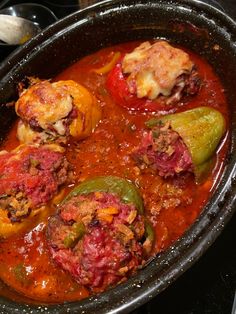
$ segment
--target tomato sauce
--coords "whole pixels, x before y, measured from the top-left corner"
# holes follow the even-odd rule
[[[74,167],[76,181],[63,192],[66,193],[76,185],[85,179],[99,175],[114,175],[129,179],[139,187],[144,203],[147,215],[154,227],[156,239],[152,254],[157,254],[170,246],[188,229],[198,216],[209,199],[222,171],[228,148],[228,132],[218,150],[215,166],[211,173],[202,184],[196,184],[193,175],[184,175],[176,178],[164,179],[147,171],[143,174],[129,155],[140,142],[145,127],[144,122],[153,117],[153,113],[130,112],[114,103],[106,88],[106,80],[107,74],[97,74],[95,70],[100,68],[108,63],[114,53],[118,51],[124,53],[132,51],[139,43],[135,42],[106,48],[82,59],[60,73],[54,80],[66,80],[71,79],[87,87],[99,100],[103,111],[101,120],[91,136],[79,142],[71,141],[68,145],[66,153],[68,159]],[[49,256],[45,232],[47,221],[47,217],[56,211],[55,207],[49,205],[46,217],[38,224],[32,226],[31,230],[23,234],[15,235],[10,238],[0,242],[0,277],[11,287],[29,298],[45,303],[56,303],[65,301],[78,300],[88,296],[89,292],[86,288],[79,286],[73,278],[55,265]],[[228,125],[228,109],[222,85],[210,65],[200,57],[191,52],[187,51],[197,68],[203,83],[197,96],[186,98],[182,101],[176,112],[182,111],[204,105],[210,106],[220,111],[224,116]],[[11,150],[19,144],[16,138],[16,124],[12,129],[1,148]]]

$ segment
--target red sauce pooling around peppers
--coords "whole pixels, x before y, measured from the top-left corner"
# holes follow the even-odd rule
[[[192,175],[183,176],[166,180],[149,172],[141,173],[129,155],[133,148],[139,144],[144,128],[144,122],[152,117],[152,113],[129,112],[112,101],[106,88],[106,75],[98,75],[94,70],[108,63],[113,52],[119,51],[123,53],[129,52],[140,43],[136,42],[110,47],[88,56],[77,62],[57,76],[54,80],[63,80],[72,79],[88,88],[100,100],[103,111],[102,120],[92,135],[86,139],[77,143],[70,142],[67,149],[67,157],[74,166],[77,180],[76,184],[86,178],[102,175],[115,175],[132,180],[138,186],[143,197],[147,215],[154,225],[156,237],[153,254],[164,250],[178,239],[195,220],[208,200],[223,166],[227,151],[228,143],[227,135],[218,150],[216,164],[212,173],[202,185],[196,185]],[[0,243],[0,276],[9,286],[30,298],[41,302],[52,303],[82,299],[89,295],[89,291],[79,285],[66,273],[58,268],[49,257],[45,233],[47,219],[36,226],[32,226],[32,230],[24,234],[16,235]],[[185,98],[177,110],[178,112],[203,105],[211,106],[222,112],[228,124],[228,109],[221,83],[209,65],[198,56],[188,51],[192,60],[196,65],[203,83],[199,93],[195,97]],[[16,139],[16,124],[12,129],[1,149],[13,150],[19,143]],[[14,299],[24,301],[24,297],[16,296],[3,285],[0,293]],[[56,211],[48,205],[48,216]],[[71,186],[65,190],[71,190]]]

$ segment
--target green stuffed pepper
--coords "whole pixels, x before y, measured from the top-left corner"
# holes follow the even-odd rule
[[[144,264],[149,257],[151,253],[154,236],[153,230],[150,224],[144,216],[144,209],[142,199],[139,192],[133,184],[126,180],[115,176],[102,176],[91,179],[85,181],[75,188],[71,192],[61,204],[59,207],[59,212],[54,216],[50,218],[47,230],[47,234],[50,251],[53,258],[56,263],[71,274],[80,284],[87,286],[92,290],[97,289],[103,290],[109,286],[122,281]]]
[[[141,147],[135,150],[133,155],[141,167],[145,165],[153,168],[162,176],[166,177],[175,175],[184,172],[193,172],[197,182],[200,182],[211,167],[215,154],[217,148],[226,130],[226,123],[222,114],[215,109],[208,107],[199,107],[183,112],[164,116],[160,118],[154,118],[146,122],[146,126],[152,130],[144,134]]]

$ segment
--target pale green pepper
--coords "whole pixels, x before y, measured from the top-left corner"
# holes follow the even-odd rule
[[[64,238],[63,242],[66,248],[70,248],[74,247],[81,238],[82,238],[86,231],[85,227],[83,223],[84,222],[78,222],[80,223],[75,223],[72,225],[72,229],[70,233]]]
[[[72,190],[64,200],[62,204],[64,204],[72,198],[81,195],[85,195],[91,193],[98,192],[102,192],[114,194],[120,197],[121,201],[127,204],[133,204],[136,208],[139,214],[142,215],[144,214],[144,207],[143,203],[142,198],[137,188],[130,182],[125,179],[119,177],[113,176],[100,176],[90,179],[86,180]],[[150,241],[150,243],[153,243],[154,237],[154,231],[150,223],[145,218],[145,239]],[[74,237],[71,237],[70,233],[64,240],[64,244],[66,247],[70,247],[74,245]],[[75,235],[76,240],[79,238],[76,236]],[[79,231],[79,237],[81,233]]]
[[[214,108],[203,106],[179,113],[167,115],[160,118],[155,118],[146,122],[146,126],[151,128],[161,123],[170,122],[171,128],[180,135],[183,141],[189,150],[193,163],[195,176],[197,181],[201,181],[204,173],[209,169],[217,147],[225,132],[226,128],[226,123],[222,114]]]
[[[83,194],[88,194],[94,192],[101,192],[112,193],[118,195],[124,203],[133,203],[137,209],[140,214],[143,214],[144,210],[142,199],[136,187],[130,182],[122,178],[114,176],[100,176],[85,181],[75,188],[72,191],[66,198],[64,202],[75,196]]]

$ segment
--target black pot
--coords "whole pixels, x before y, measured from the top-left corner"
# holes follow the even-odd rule
[[[51,26],[11,55],[0,67],[0,97],[2,104],[17,98],[16,84],[27,75],[33,75],[42,78],[50,78],[78,59],[103,47],[130,40],[154,38],[158,37],[170,39],[173,43],[181,45],[191,49],[202,56],[212,65],[222,81],[230,108],[231,120],[230,124],[231,142],[226,166],[211,198],[194,224],[177,242],[164,253],[160,254],[135,276],[131,278],[125,283],[99,295],[91,297],[81,301],[57,305],[34,305],[28,300],[25,305],[1,297],[0,303],[3,313],[68,313],[127,313],[143,304],[165,289],[195,262],[196,262],[215,240],[232,216],[236,206],[236,157],[235,153],[236,139],[236,91],[235,87],[236,75],[236,23],[220,11],[205,3],[187,0],[151,0],[147,1],[143,0],[108,0],[81,11],[73,14]],[[14,111],[2,105],[0,109],[0,131],[3,139],[15,118]]]

